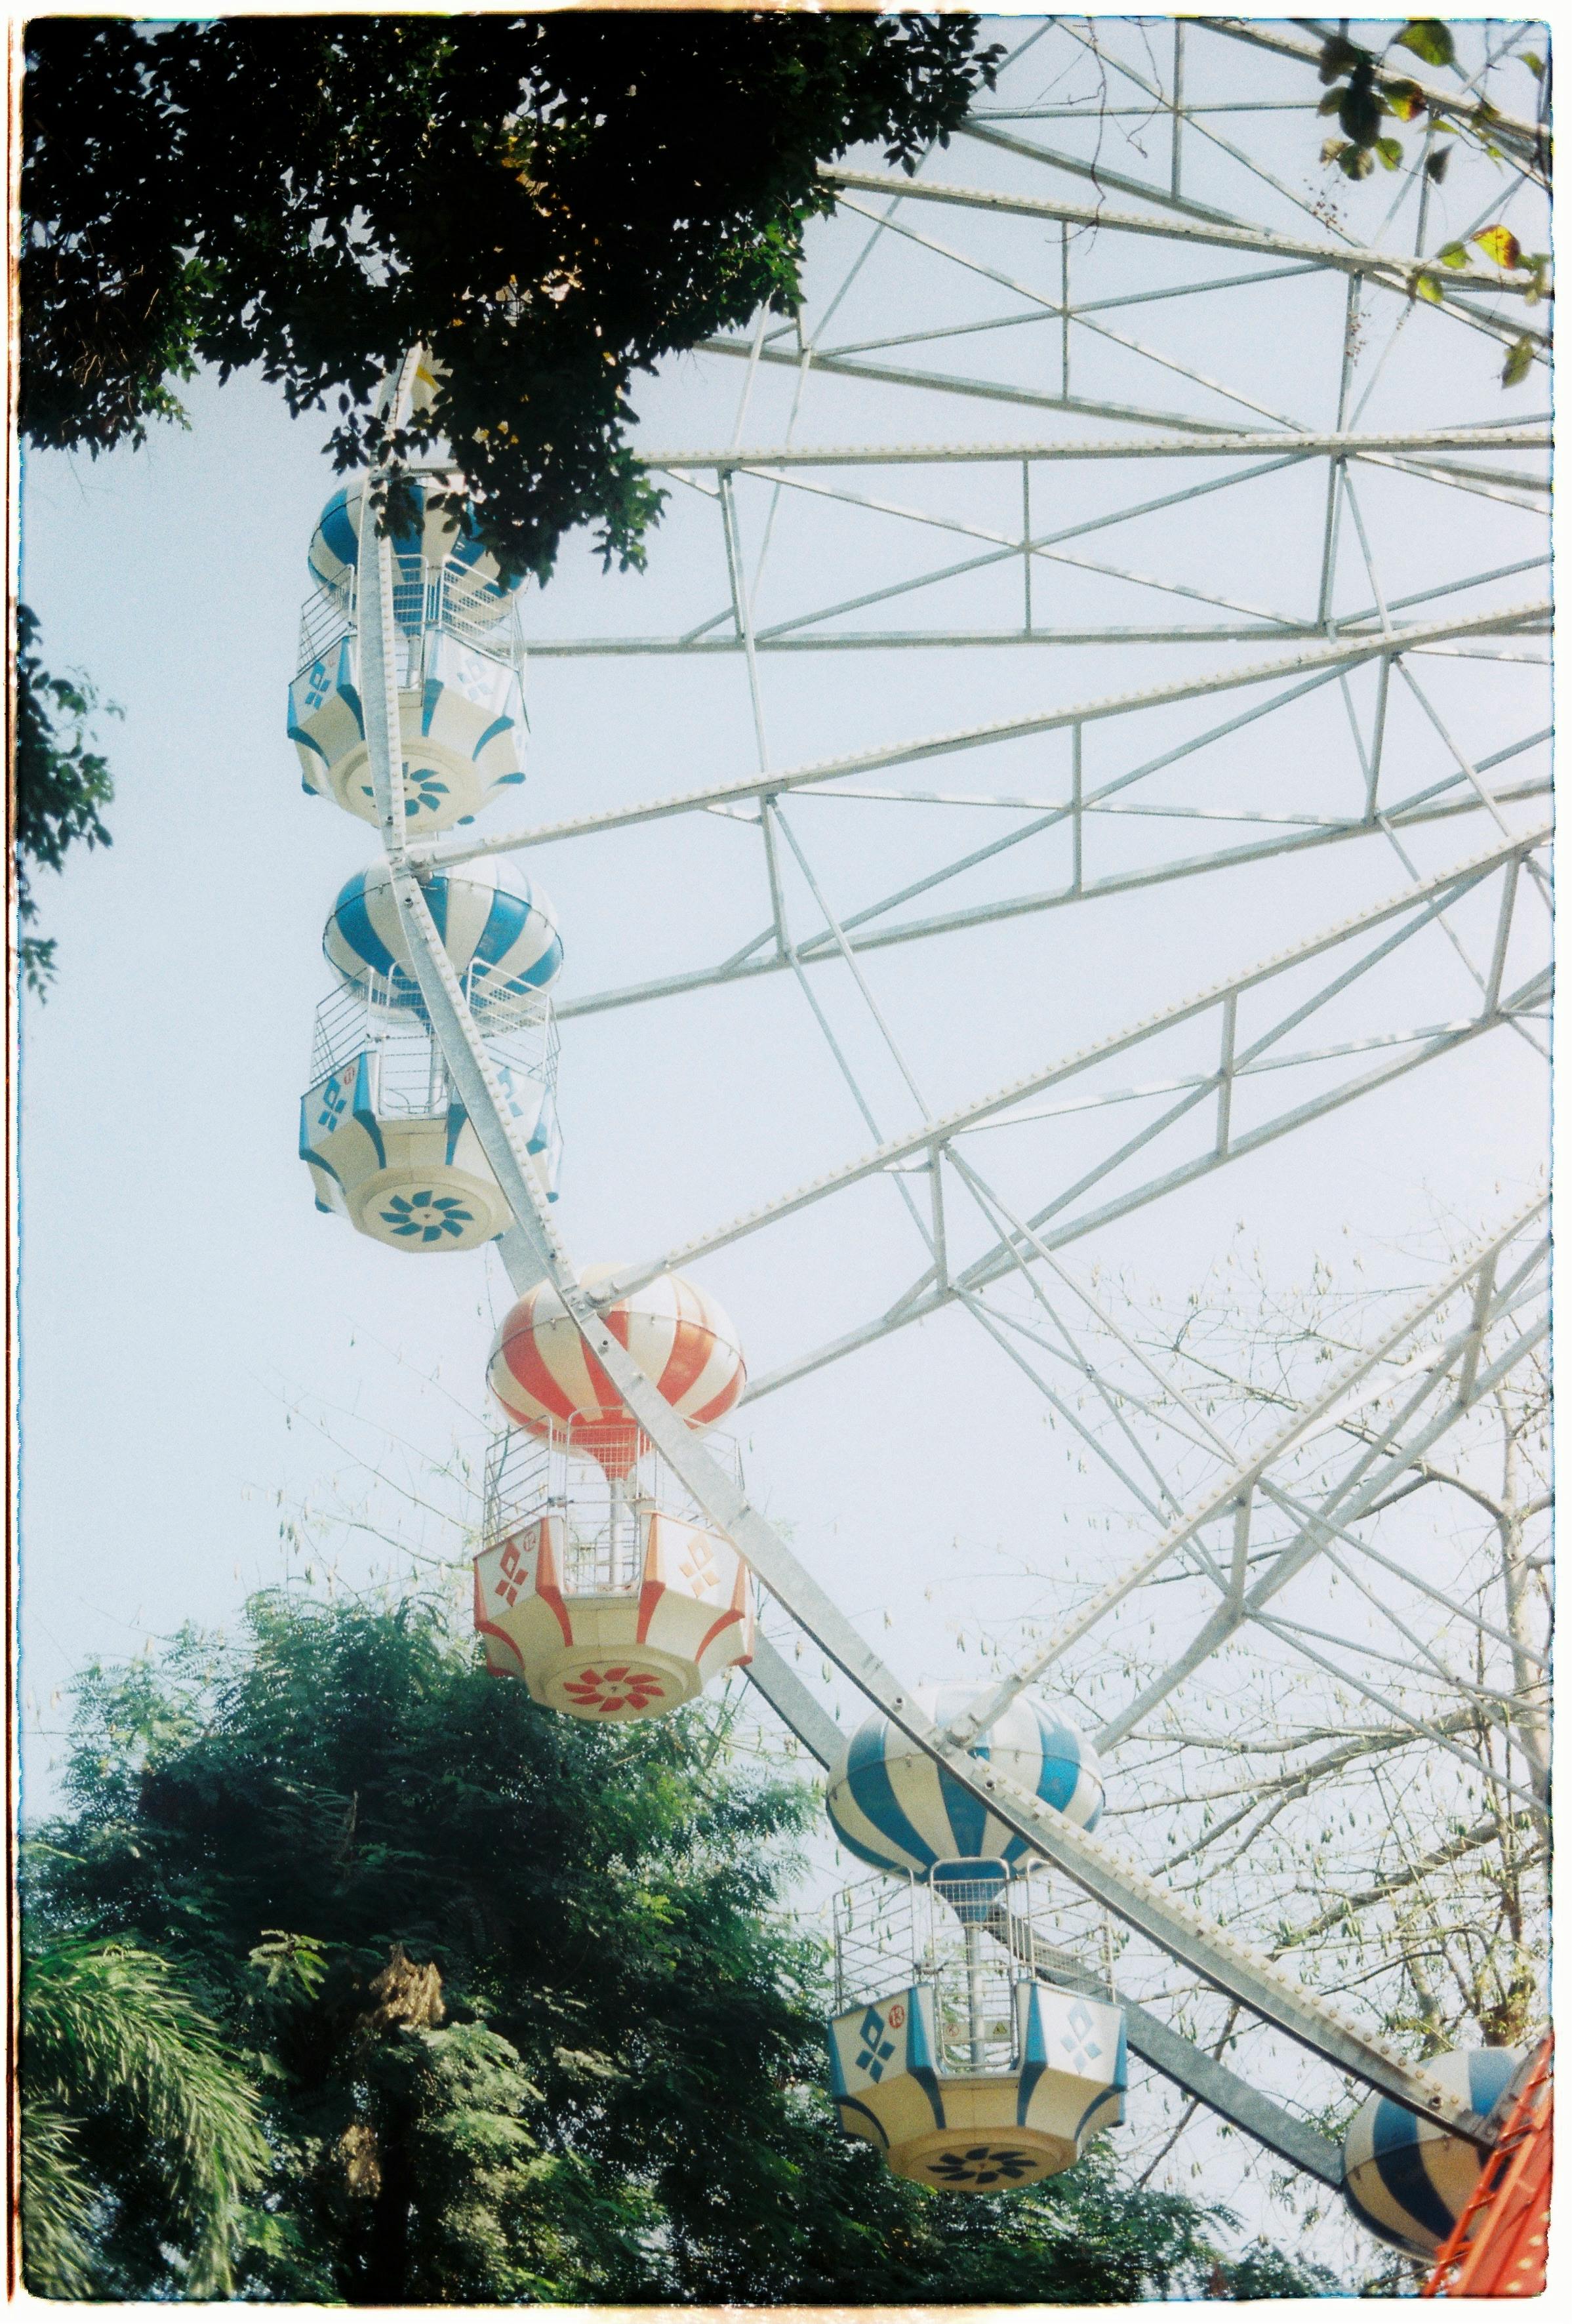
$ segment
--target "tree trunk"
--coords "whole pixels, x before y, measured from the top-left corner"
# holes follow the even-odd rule
[[[407,2133],[408,2126],[400,2111],[396,2117],[383,2117],[379,2142],[381,2184],[372,2204],[364,2268],[351,2304],[386,2307],[400,2306],[409,2299],[410,2267],[410,2228],[417,2185]]]

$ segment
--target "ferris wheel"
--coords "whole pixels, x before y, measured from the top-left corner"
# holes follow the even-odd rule
[[[644,466],[668,484],[666,628],[564,632],[446,510],[440,462],[415,481],[414,518],[391,540],[363,522],[360,488],[336,493],[318,523],[289,721],[307,788],[376,827],[383,853],[336,898],[300,1145],[320,1208],[414,1256],[499,1248],[517,1296],[490,1351],[489,1387],[507,1423],[492,1453],[474,1614],[491,1666],[566,1716],[658,1717],[740,1668],[828,1771],[831,1823],[871,1877],[839,1904],[830,2084],[844,2127],[929,2186],[990,2194],[1065,2168],[1124,2105],[1128,2052],[1417,2255],[1441,2245],[1521,2078],[1521,2044],[1418,2060],[1350,1999],[1288,1972],[1238,1910],[1250,1856],[1179,1879],[1106,1836],[1119,1799],[1163,1765],[1177,1785],[1236,1748],[1214,1714],[1240,1657],[1271,1686],[1332,1689],[1399,1736],[1429,1781],[1485,1782],[1530,1823],[1545,1816],[1546,1645],[1511,1589],[1481,1591],[1466,1546],[1372,1536],[1372,1523],[1532,1364],[1548,1331],[1546,1204],[1530,1188],[1369,1325],[1246,1408],[1185,1341],[1144,1338],[1074,1250],[1357,1110],[1400,1103],[1447,1139],[1458,1059],[1499,1056],[1515,1097],[1543,1067],[1549,1001],[1546,415],[1500,398],[1504,351],[1544,355],[1523,270],[1486,262],[1469,235],[1505,222],[1521,250],[1545,240],[1537,124],[1491,113],[1494,158],[1466,144],[1482,90],[1529,28],[1479,28],[1475,69],[1446,83],[1382,200],[1335,208],[1298,161],[1314,158],[1315,44],[1230,19],[1162,27],[1025,24],[986,101],[914,177],[839,167],[800,312],[707,344],[683,393],[709,417],[734,383],[728,441],[639,439]],[[941,1318],[960,1362],[1022,1377],[1122,1512],[1130,1554],[1101,1548],[1037,1638],[984,1683],[920,1691],[898,1676],[750,1495],[729,1420]],[[576,1266],[555,1224],[575,1021],[723,1004],[741,1025],[784,993],[860,1132],[839,1157],[627,1264]],[[571,679],[672,660],[745,705],[755,762],[703,782],[522,825],[498,805],[526,780],[526,658]],[[637,976],[562,979],[575,940],[544,885],[550,862],[616,842],[659,879],[720,890],[715,910],[655,914]],[[775,1240],[825,1327],[758,1370],[708,1274]],[[1135,1970],[1178,1963],[1226,2008],[1236,2066],[1176,2028]],[[1369,2096],[1340,2147],[1283,2090],[1299,2054]],[[864,1704],[849,1737],[810,1676],[822,1653]],[[419,349],[383,390],[396,419],[432,392]],[[912,731],[924,693],[958,707],[936,730]],[[979,985],[1020,991],[982,1030]]]

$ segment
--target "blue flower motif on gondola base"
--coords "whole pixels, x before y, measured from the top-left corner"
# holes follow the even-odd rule
[[[1017,2181],[1036,2169],[1038,2159],[1016,2148],[979,2145],[961,2150],[947,2150],[925,2164],[932,2175],[948,2184],[986,2187],[1003,2181]]]
[[[348,1091],[345,1082],[336,1074],[333,1074],[325,1084],[322,1093],[322,1110],[318,1116],[318,1126],[331,1133],[337,1126],[348,1105]]]
[[[448,787],[431,769],[417,769],[412,773],[406,763],[404,770],[406,813],[437,812],[448,797]]]
[[[886,2021],[878,2010],[870,2005],[859,2030],[859,2038],[863,2047],[856,2061],[859,2070],[867,2071],[875,2083],[881,2079],[885,2065],[894,2053],[895,2044],[885,2038]]]
[[[464,1229],[473,1223],[473,1214],[455,1197],[437,1195],[430,1190],[421,1190],[409,1197],[394,1196],[380,1215],[394,1235],[411,1240],[418,1238],[426,1244],[440,1242],[444,1237],[462,1238]]]
[[[437,812],[447,798],[449,787],[430,769],[418,770],[412,776],[405,766],[405,805],[407,816]],[[374,799],[374,788],[370,782],[361,785],[363,796]]]

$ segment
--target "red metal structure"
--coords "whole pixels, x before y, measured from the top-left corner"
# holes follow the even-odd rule
[[[1422,2297],[1533,2297],[1545,2290],[1552,2166],[1552,2039],[1548,2035],[1539,2049],[1478,2181],[1423,2288]]]

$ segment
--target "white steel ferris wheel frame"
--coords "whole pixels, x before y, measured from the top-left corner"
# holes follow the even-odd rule
[[[1346,360],[1335,429],[1241,429],[1071,394],[1068,274],[1057,305],[1066,345],[1061,392],[1010,398],[1163,430],[1106,441],[704,448],[646,453],[648,469],[697,482],[719,515],[730,593],[722,614],[679,637],[556,640],[542,654],[734,652],[746,663],[758,724],[759,771],[666,798],[495,835],[409,843],[392,773],[399,756],[391,546],[366,530],[360,549],[362,688],[376,802],[400,920],[437,1042],[517,1221],[501,1248],[519,1290],[548,1277],[632,1415],[779,1606],[878,1708],[1086,1894],[1247,2010],[1363,2084],[1481,2144],[1485,2125],[1432,2076],[1095,1838],[1020,1791],[967,1748],[1011,1698],[1163,1564],[1185,1556],[1216,1583],[1217,1605],[1186,1648],[1099,1737],[1110,1744],[1246,1621],[1282,1626],[1312,1663],[1319,1649],[1270,1603],[1312,1558],[1336,1555],[1349,1526],[1544,1339],[1545,1204],[1531,1203],[1480,1242],[1249,1457],[1186,1406],[1227,1465],[1190,1506],[1149,1500],[1156,1537],[1043,1647],[941,1730],[735,1483],[689,1434],[605,1326],[604,1306],[652,1278],[876,1176],[896,1182],[928,1250],[929,1266],[891,1308],[751,1385],[752,1398],[952,1302],[965,1307],[1024,1369],[1031,1366],[985,1302],[990,1284],[1055,1260],[1064,1244],[1487,1032],[1508,1028],[1540,1050],[1549,971],[1508,978],[1509,945],[1524,890],[1542,891],[1548,826],[1510,827],[1502,812],[1539,794],[1540,783],[1488,787],[1484,777],[1545,739],[1520,737],[1486,759],[1466,756],[1413,675],[1407,657],[1494,640],[1497,655],[1546,626],[1544,600],[1400,622],[1371,565],[1353,474],[1380,465],[1481,496],[1531,505],[1540,482],[1456,458],[1545,450],[1544,422],[1360,432]],[[784,972],[835,957],[861,982],[859,954],[986,921],[1069,908],[1095,895],[1383,833],[1411,876],[1397,892],[1119,1032],[874,1146],[836,1171],[630,1269],[587,1297],[541,1197],[422,893],[420,875],[482,855],[701,812],[739,815],[758,828],[775,908],[762,935],[713,966],[567,1002],[562,1016]],[[1247,463],[1219,484],[1314,460],[1328,470],[1320,604],[1313,621],[1235,608],[1209,627],[1050,628],[1033,618],[1033,565],[1095,524],[1040,535],[1030,510],[1033,470],[1053,462],[1160,457]],[[738,477],[888,509],[835,483],[838,470],[938,466],[1018,466],[1023,510],[1018,536],[951,521],[946,529],[979,537],[961,569],[1019,563],[1023,614],[1018,630],[856,632],[827,627],[865,600],[817,608],[773,627],[756,625],[732,499]],[[1269,649],[1238,668],[789,768],[771,766],[758,696],[759,655],[808,650],[1114,641],[1245,641]],[[904,921],[889,917],[957,866],[839,920],[823,898],[781,804],[795,793],[861,796],[847,785],[882,770],[1052,730],[1071,737],[1073,784],[1062,798],[989,800],[1032,816],[988,855],[1048,827],[1070,834],[1073,872],[1065,887]],[[1277,706],[1374,663],[1379,707],[1366,742],[1348,706],[1365,779],[1361,812],[1292,818],[1263,838],[1102,878],[1087,876],[1088,835],[1145,779]],[[876,235],[907,199],[1238,250],[1347,277],[1350,326],[1366,286],[1411,298],[1425,225],[1412,257],[1243,228],[1181,192],[1181,130],[1200,128],[1181,102],[1183,30],[1176,32],[1170,185],[1157,189],[1099,171],[1100,183],[1148,197],[1159,217],[846,171],[828,172],[849,208],[877,195]],[[1081,1094],[1096,1070],[1180,1025],[1212,1019],[1216,1069],[1173,1079],[1159,1120],[1033,1215],[1019,1216],[982,1176],[964,1139],[1062,1090],[1064,1104],[1117,1104],[1121,1093]],[[1314,1098],[1237,1132],[1232,1103],[1247,1077],[1302,1058],[1290,1038],[1420,931],[1440,927],[1465,962],[1479,998],[1466,1012],[1427,1026],[1376,1027],[1312,1053],[1340,1069]],[[1342,2180],[1338,2151],[1294,2116],[1128,1998],[1130,2045],[1169,2079],[1299,2168],[1333,2186]],[[1082,780],[1082,734],[1149,709],[1265,685],[1273,696],[1096,787]],[[1306,1502],[1290,1473],[1293,1452],[1395,1361],[1403,1390],[1327,1490]],[[1450,771],[1400,798],[1382,788],[1386,700],[1405,685],[1439,737]],[[762,1640],[749,1676],[814,1755],[827,1765],[842,1741],[833,1720],[777,1650]],[[932,386],[934,375],[783,343],[763,318],[751,339],[712,343],[741,360]],[[1484,811],[1493,840],[1442,873],[1419,874],[1400,835],[1418,825]],[[1364,547],[1374,602],[1356,615],[1330,618],[1330,570],[1345,513]],[[982,1257],[952,1267],[945,1231],[946,1189],[970,1191],[997,1237]],[[1444,279],[1445,305],[1467,329],[1515,337],[1479,300],[1504,285],[1470,268]],[[1177,1122],[1196,1132],[1190,1158],[1110,1193],[1103,1183]],[[781,909],[778,862],[790,850],[822,907],[823,927],[795,942]],[[1494,896],[1489,955],[1469,959],[1446,916],[1463,897]],[[1266,1035],[1241,1040],[1239,1002],[1283,981],[1286,1002]],[[1209,19],[1209,30],[1302,58],[1316,51],[1257,29]],[[1270,1508],[1290,1529],[1264,1560],[1250,1548],[1253,1515]],[[979,118],[967,134],[1076,169]],[[1508,157],[1533,157],[1533,124],[1507,124]],[[997,383],[951,376],[947,390],[997,398]],[[1202,1537],[1220,1522],[1232,1535],[1226,1564]],[[902,1179],[915,1170],[929,1181],[925,1218]],[[1446,586],[1462,589],[1511,578],[1514,566]],[[1308,1001],[1293,973],[1314,964],[1321,982]],[[418,351],[410,353],[395,404],[407,402]],[[1468,1757],[1454,1738],[1425,1728],[1439,1748]],[[1152,507],[1216,488],[1203,480]]]

